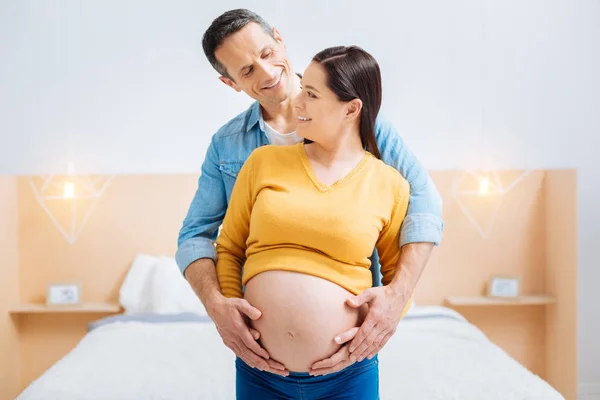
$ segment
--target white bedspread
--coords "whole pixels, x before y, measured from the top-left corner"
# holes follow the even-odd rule
[[[31,385],[19,396],[18,400],[59,400],[203,399],[214,400],[235,398],[235,382],[234,355],[223,344],[212,322],[180,322],[158,323],[136,322],[115,322],[95,328],[68,354]],[[419,400],[453,399],[468,400],[554,400],[564,398],[542,380],[528,371],[485,338],[481,332],[467,322],[449,318],[455,313],[441,307],[417,307],[400,325],[397,332],[380,354],[380,391],[382,400],[402,399]]]
[[[407,319],[400,324],[397,332],[380,353],[380,387],[382,399],[465,400],[548,400],[565,399],[560,394],[539,377],[533,374],[498,347],[489,341],[481,331],[467,322],[432,317]],[[425,307],[421,315],[455,314],[452,310],[441,307]]]

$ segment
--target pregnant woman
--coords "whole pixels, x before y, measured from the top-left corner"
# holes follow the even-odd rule
[[[332,340],[338,334],[361,324],[363,310],[351,308],[345,304],[346,299],[372,286],[369,256],[376,247],[381,260],[382,284],[388,284],[392,280],[400,252],[399,236],[402,222],[406,214],[410,192],[408,183],[397,171],[380,160],[374,128],[381,101],[381,78],[379,66],[370,54],[357,46],[327,48],[318,53],[307,68],[302,79],[302,93],[293,101],[298,120],[297,132],[306,142],[290,146],[263,146],[252,153],[239,173],[217,243],[217,273],[222,292],[226,297],[243,297],[262,312],[262,316],[251,324],[260,334],[260,342],[272,358],[283,364],[291,373],[286,377],[251,368],[240,359],[236,360],[236,389],[238,399],[315,399],[319,398],[378,399],[378,356],[355,363],[338,372],[323,376],[311,376],[308,372],[313,363],[331,356],[341,346]]]

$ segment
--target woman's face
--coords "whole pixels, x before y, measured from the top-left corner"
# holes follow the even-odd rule
[[[297,132],[299,136],[313,141],[317,143],[325,145],[334,143],[345,121],[347,115],[348,103],[340,101],[334,92],[327,87],[327,75],[324,69],[320,64],[312,62],[305,71],[302,80],[302,89],[299,95],[294,99],[293,103],[297,116]]]

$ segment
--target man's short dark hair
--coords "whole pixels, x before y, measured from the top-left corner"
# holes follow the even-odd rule
[[[256,23],[268,34],[274,38],[271,26],[261,17],[257,14],[247,9],[234,9],[226,12],[216,18],[205,32],[203,36],[202,44],[204,52],[209,62],[218,73],[223,76],[233,80],[224,66],[216,59],[215,52],[226,38],[239,31],[250,23]]]

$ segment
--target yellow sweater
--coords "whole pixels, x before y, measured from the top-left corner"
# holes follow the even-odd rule
[[[312,169],[303,144],[290,146],[265,146],[255,150],[242,167],[233,190],[221,233],[217,240],[217,273],[222,292],[227,297],[243,297],[242,286],[259,273],[271,270],[285,270],[309,274],[329,280],[357,295],[372,285],[369,257],[376,247],[380,257],[383,284],[388,284],[393,278],[400,251],[399,237],[401,225],[407,211],[410,192],[408,182],[395,170],[367,152],[361,161],[348,175],[328,187],[319,181]]]

